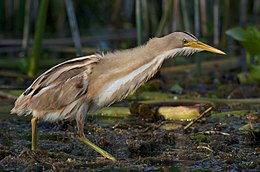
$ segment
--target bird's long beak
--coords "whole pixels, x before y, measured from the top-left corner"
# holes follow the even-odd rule
[[[205,51],[206,51],[219,54],[227,54],[225,53],[224,52],[220,50],[210,46],[199,41],[192,41],[187,43],[186,44],[186,45],[192,48],[202,49],[200,50]]]

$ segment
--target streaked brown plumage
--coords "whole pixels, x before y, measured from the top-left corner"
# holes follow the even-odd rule
[[[136,48],[103,55],[94,55],[77,58],[67,61],[55,66],[38,77],[33,83],[17,100],[14,108],[10,111],[19,115],[27,115],[31,114],[35,119],[42,119],[48,121],[53,121],[67,119],[77,121],[78,134],[82,142],[90,146],[104,156],[115,161],[115,158],[101,149],[89,144],[84,135],[84,125],[86,114],[93,112],[105,106],[108,106],[116,101],[123,99],[129,94],[134,92],[141,84],[153,76],[160,68],[164,60],[179,55],[190,55],[196,52],[204,50],[221,54],[225,53],[200,42],[192,35],[186,32],[175,32],[161,38],[153,38],[145,45]],[[34,148],[36,147],[36,142]]]

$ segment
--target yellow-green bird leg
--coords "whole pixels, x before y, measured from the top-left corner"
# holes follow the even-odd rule
[[[107,152],[96,145],[86,138],[87,137],[81,136],[83,137],[79,137],[79,140],[84,143],[84,144],[88,146],[105,157],[106,158],[107,158],[113,161],[116,161],[116,158],[115,158]]]
[[[36,131],[37,127],[36,129],[37,125],[37,118],[33,117],[32,117],[31,121],[32,129],[32,143],[31,148],[32,150],[36,150],[37,141],[36,134],[37,134]]]

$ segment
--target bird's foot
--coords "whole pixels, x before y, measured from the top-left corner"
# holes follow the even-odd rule
[[[84,136],[80,136],[82,137],[79,137],[79,140],[84,143],[84,144],[88,146],[94,150],[99,153],[106,158],[107,158],[113,161],[116,161],[116,158],[114,157],[106,151],[102,149],[93,143],[88,139]]]

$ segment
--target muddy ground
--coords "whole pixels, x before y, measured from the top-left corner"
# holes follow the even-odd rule
[[[244,111],[232,112],[219,117],[215,115],[204,118],[195,124],[186,131],[182,128],[189,122],[185,121],[171,121],[159,120],[155,122],[150,122],[135,116],[121,118],[109,119],[111,124],[106,124],[102,122],[102,118],[89,117],[85,129],[86,136],[92,141],[109,152],[117,158],[118,162],[112,162],[102,157],[98,154],[82,144],[77,140],[75,124],[71,122],[48,123],[44,122],[38,122],[38,150],[34,151],[30,150],[31,142],[31,137],[30,118],[22,118],[1,116],[0,121],[0,170],[9,171],[76,171],[80,170],[84,171],[93,169],[102,171],[109,170],[115,170],[170,171],[174,170],[178,171],[193,170],[215,170],[217,171],[230,170],[260,171],[260,155],[259,132],[256,128],[260,129],[259,115],[254,111]],[[250,123],[254,126],[254,130],[244,130],[240,128]],[[165,124],[174,126],[168,130],[161,127]]]
[[[181,75],[178,84],[182,86],[181,90],[174,90],[157,87],[163,95],[168,94],[167,98],[172,100],[179,96],[186,100],[192,98],[206,97],[210,98],[209,102],[215,98],[229,99],[233,98],[237,100],[233,102],[214,102],[209,104],[212,110],[186,130],[183,128],[190,122],[186,120],[178,120],[170,121],[156,115],[152,117],[143,116],[132,114],[133,115],[106,116],[96,115],[87,117],[85,128],[86,137],[116,157],[117,161],[113,162],[104,158],[78,141],[76,134],[75,122],[63,122],[49,123],[41,121],[38,124],[38,149],[35,151],[30,150],[31,144],[31,134],[30,117],[19,117],[8,114],[15,100],[10,97],[1,97],[0,124],[0,171],[116,171],[188,171],[192,170],[205,171],[260,171],[260,134],[259,130],[260,126],[260,104],[251,100],[260,96],[260,91],[258,85],[254,84],[244,85],[237,84],[234,80],[219,80],[220,84],[217,86],[214,78],[209,79],[206,77],[201,79],[200,84],[196,84],[194,80],[189,82],[181,80]],[[140,102],[144,100],[139,92],[136,97],[132,97],[120,104],[113,106],[120,106],[129,107],[129,102]],[[148,104],[149,108],[155,111],[164,103],[151,106]],[[238,100],[251,98],[250,103]]]

